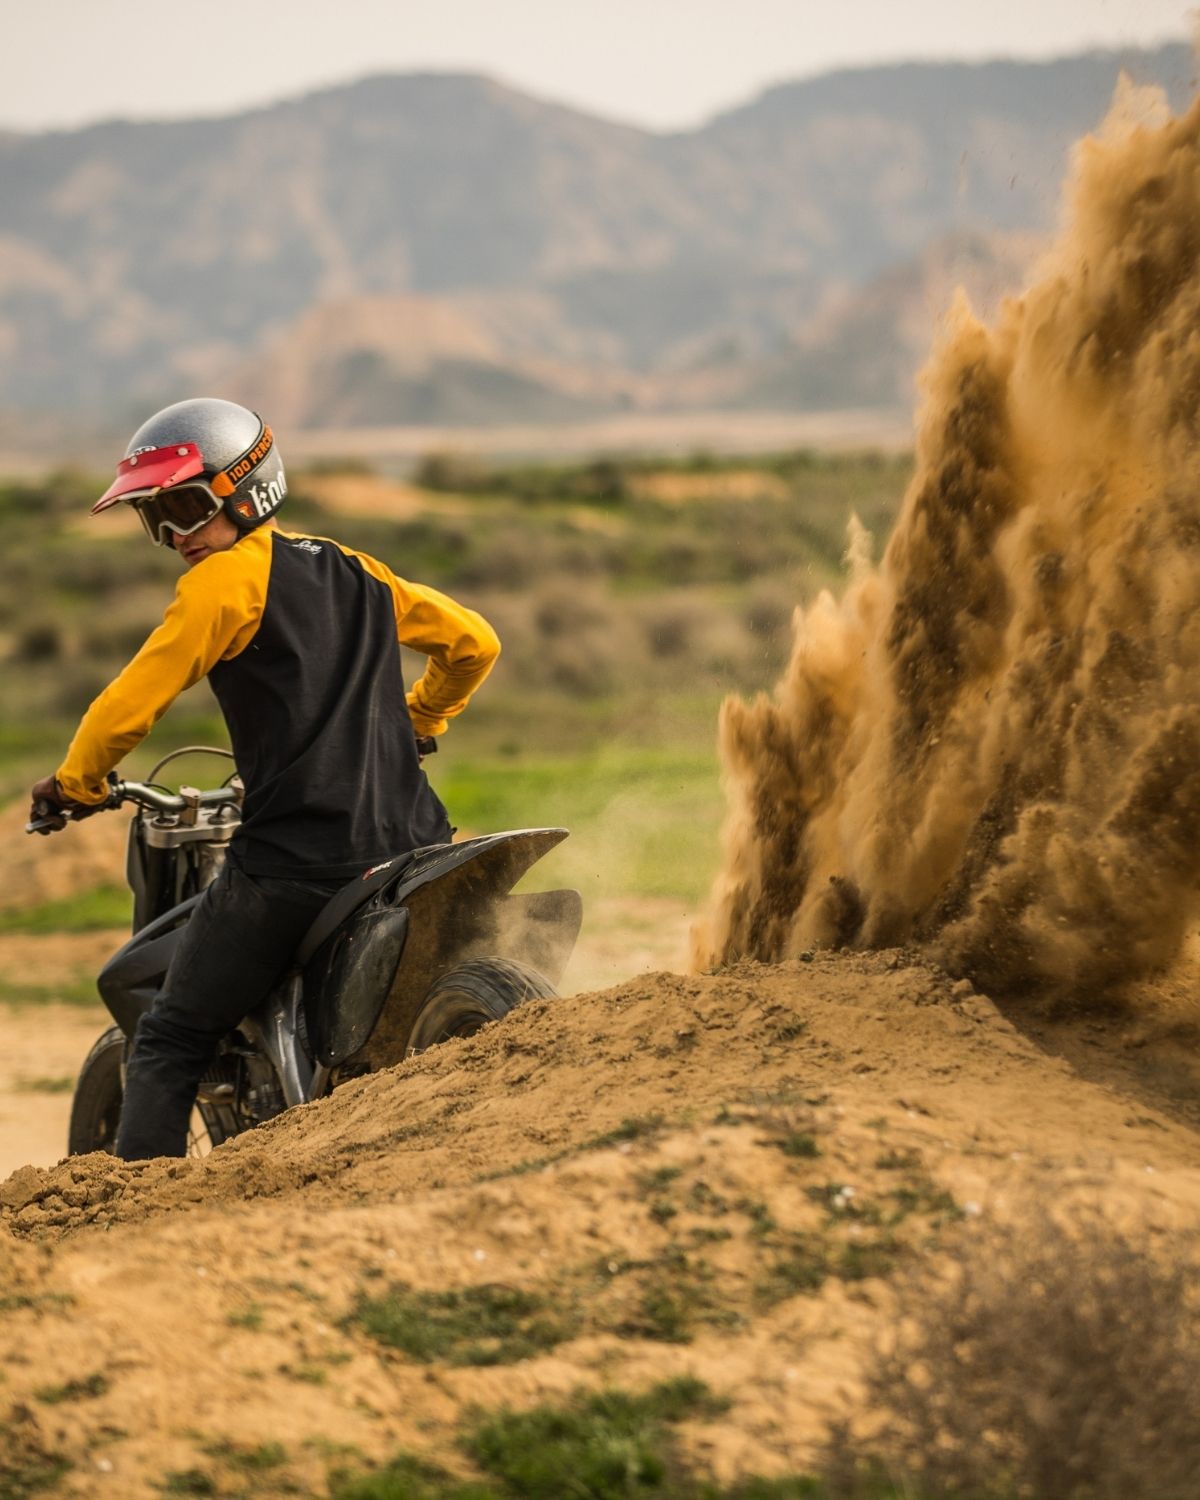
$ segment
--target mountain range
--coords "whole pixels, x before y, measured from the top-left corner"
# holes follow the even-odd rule
[[[0,135],[0,409],[117,419],[198,390],[221,390],[271,411],[277,421],[311,427],[564,418],[602,411],[711,405],[819,408],[903,405],[934,319],[959,280],[982,302],[1014,287],[1055,220],[1071,144],[1103,118],[1120,71],[1162,86],[1177,109],[1192,96],[1192,51],[1177,44],[1152,51],[1090,54],[1046,63],[917,64],[844,71],[780,86],[692,131],[658,135],[536,99],[477,75],[381,75],[228,118],[156,123],[109,122],[70,132]]]

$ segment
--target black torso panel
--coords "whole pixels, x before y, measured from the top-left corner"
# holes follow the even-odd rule
[[[227,723],[237,764],[246,786],[243,825],[234,842],[233,856],[249,874],[347,877],[406,850],[450,839],[446,812],[421,770],[406,704],[393,599],[389,588],[331,542],[274,533],[266,604],[256,633],[244,651],[214,667],[208,676]]]

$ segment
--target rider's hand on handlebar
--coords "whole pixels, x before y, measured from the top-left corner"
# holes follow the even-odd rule
[[[31,808],[29,821],[43,823],[35,831],[43,835],[66,828],[67,819],[63,814],[69,810],[72,821],[77,821],[101,810],[104,804],[89,805],[76,802],[65,796],[55,777],[51,775],[36,782],[31,790]]]

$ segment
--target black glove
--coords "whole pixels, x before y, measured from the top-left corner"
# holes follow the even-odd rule
[[[102,810],[103,804],[89,805],[76,802],[65,796],[55,777],[51,775],[36,782],[31,790],[31,806],[29,823],[39,825],[28,830],[44,835],[65,829],[68,818],[63,815],[69,811],[71,821],[78,821]]]

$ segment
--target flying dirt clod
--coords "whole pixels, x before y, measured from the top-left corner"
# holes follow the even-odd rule
[[[849,588],[797,612],[792,659],[773,696],[724,704],[719,733],[730,806],[722,871],[692,945],[698,968],[749,957],[772,961],[814,947],[924,942],[945,966],[987,988],[1092,994],[1171,962],[1200,903],[1200,103],[1175,119],[1157,94],[1122,83],[1103,130],[1077,145],[1065,227],[1025,295],[1006,301],[993,328],[981,325],[960,299],[925,373],[915,475],[880,565],[870,564],[868,539],[852,526]]]

